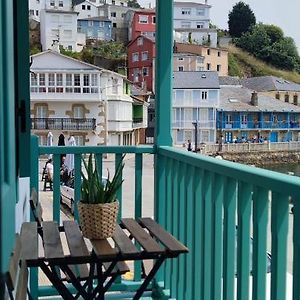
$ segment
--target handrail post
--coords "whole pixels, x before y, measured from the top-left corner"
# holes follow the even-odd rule
[[[33,188],[38,192],[38,185],[39,185],[38,181],[39,159],[38,138],[37,136],[33,135],[31,137],[31,159],[30,164],[31,168],[30,173],[30,186],[31,190]],[[38,269],[36,268],[32,268],[30,272],[30,292],[34,300],[38,298]],[[30,217],[31,221],[35,221],[34,220],[32,212]],[[37,197],[39,197],[39,192],[38,194],[37,192]]]
[[[155,129],[155,143],[158,149],[161,146],[172,146],[171,127],[172,85],[173,51],[173,0],[166,0],[162,1],[156,0],[156,6],[157,10],[156,13],[157,17],[156,28],[156,58],[155,91],[156,97],[155,106],[156,116],[155,120],[156,124]],[[155,191],[154,212],[155,220],[165,227],[166,217],[166,211],[162,208],[165,208],[164,201],[166,201],[165,192],[165,182],[164,177],[165,173],[163,159],[157,152],[155,158],[154,175],[155,173]],[[161,281],[164,275],[161,268],[156,277],[156,281]]]

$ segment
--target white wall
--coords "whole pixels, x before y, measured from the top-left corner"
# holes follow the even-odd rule
[[[90,1],[84,1],[84,2],[79,4],[75,6],[74,10],[79,13],[78,18],[79,19],[83,19],[93,17],[98,17],[99,15],[99,10],[95,3],[91,3]],[[89,5],[90,9],[88,11],[88,7]],[[84,6],[84,10],[83,8]]]
[[[77,45],[77,12],[70,13],[58,12],[48,12],[45,10],[41,10],[41,42],[43,51],[51,49],[54,40],[59,40],[59,44],[65,48],[74,51],[82,51],[82,46]]]

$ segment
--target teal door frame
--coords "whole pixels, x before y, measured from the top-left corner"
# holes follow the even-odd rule
[[[4,274],[8,269],[9,259],[14,245],[15,229],[15,207],[17,195],[16,180],[15,134],[15,75],[14,52],[14,23],[13,25],[14,16],[13,1],[9,0],[1,0],[0,3],[0,89],[0,299],[4,299],[3,292]]]

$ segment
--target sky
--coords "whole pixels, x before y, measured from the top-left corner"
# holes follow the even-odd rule
[[[281,0],[244,0],[245,3],[249,4],[251,9],[254,11],[257,21],[258,22],[262,22],[268,24],[273,24],[282,28],[286,36],[290,36],[294,39],[299,51],[300,49],[300,30],[297,23],[299,17],[300,5],[300,0],[286,0],[286,2]],[[211,19],[212,23],[223,29],[227,28],[228,13],[232,8],[234,4],[238,2],[238,0],[208,0],[208,4],[212,5],[211,12]],[[155,0],[137,0],[141,4],[147,8],[151,2],[152,8],[155,4]],[[186,2],[193,2],[204,3],[204,0],[179,0]]]

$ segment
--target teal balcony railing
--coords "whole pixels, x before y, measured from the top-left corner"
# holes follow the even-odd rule
[[[155,166],[162,165],[158,176],[154,203],[157,221],[186,245],[190,251],[187,255],[166,263],[156,279],[168,297],[180,300],[209,299],[235,299],[248,300],[250,291],[254,299],[284,300],[287,292],[294,296],[287,299],[300,299],[300,240],[298,231],[300,227],[300,203],[298,199],[300,184],[299,178],[190,153],[170,147],[153,147],[149,146],[127,147],[38,147],[36,138],[32,137],[33,157],[31,181],[33,186],[38,187],[38,156],[53,153],[54,165],[53,206],[53,218],[59,222],[60,208],[59,172],[60,154],[71,153],[75,155],[75,201],[79,200],[81,154],[95,153],[98,158],[99,167],[102,171],[102,158],[104,153],[115,153],[116,163],[120,160],[123,153],[132,153],[135,157],[135,184],[134,188],[135,206],[135,218],[142,215],[142,192],[143,154],[152,154],[156,155]],[[137,288],[141,282],[139,263],[134,265],[134,278],[132,282],[121,281],[114,286],[114,290],[123,291]],[[267,280],[267,250],[271,255],[271,282],[269,287]],[[55,293],[51,287],[41,287],[36,293],[40,295],[49,295]],[[291,257],[287,257],[288,249],[288,234],[291,230],[293,234]],[[37,289],[36,275],[33,274],[31,285]],[[289,214],[291,198],[293,199],[294,215]],[[118,195],[121,205],[125,205],[121,189]],[[287,266],[288,260],[292,262],[292,268],[288,270]],[[292,274],[286,284],[287,270]],[[271,298],[265,298],[268,293]]]

